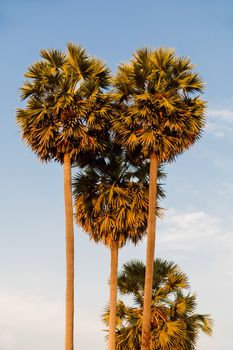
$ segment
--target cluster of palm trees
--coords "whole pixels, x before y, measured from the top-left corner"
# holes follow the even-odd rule
[[[69,42],[66,53],[56,50],[41,50],[41,59],[29,67],[25,75],[26,80],[21,88],[21,98],[26,101],[26,106],[17,110],[17,119],[24,141],[36,154],[40,160],[45,162],[56,161],[64,166],[64,186],[66,229],[66,323],[65,350],[73,350],[74,276],[74,227],[73,220],[87,232],[93,240],[102,242],[111,250],[110,295],[109,336],[109,350],[114,350],[116,345],[117,275],[118,251],[128,240],[136,244],[147,232],[147,244],[145,278],[142,318],[142,333],[140,344],[140,350],[151,349],[150,345],[153,338],[153,328],[151,324],[151,306],[153,302],[154,257],[156,226],[156,218],[161,212],[158,203],[158,198],[163,197],[164,193],[158,180],[164,177],[162,165],[166,162],[170,162],[187,149],[200,137],[204,123],[205,104],[197,93],[202,93],[203,81],[193,70],[193,66],[188,58],[176,56],[174,50],[162,48],[157,50],[141,49],[136,52],[129,63],[120,65],[113,78],[103,61],[88,55],[84,49]],[[74,207],[73,211],[71,167],[77,166],[77,173],[73,181]],[[176,347],[182,350],[186,347]]]

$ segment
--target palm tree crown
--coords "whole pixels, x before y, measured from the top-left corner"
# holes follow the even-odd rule
[[[154,262],[154,272],[152,302],[151,319],[151,336],[149,350],[191,350],[195,349],[198,336],[200,330],[209,335],[212,333],[212,322],[208,315],[195,314],[196,304],[196,297],[185,291],[189,286],[187,277],[175,263],[159,259]],[[117,307],[116,336],[116,350],[121,350],[125,349],[132,350],[139,350],[141,337],[142,323],[142,312],[144,288],[145,266],[141,261],[130,261],[123,265],[123,269],[118,276],[118,288],[121,295],[131,295],[133,298],[133,306],[127,306],[123,300],[119,300]],[[108,324],[109,312],[108,307],[103,317],[104,322]]]
[[[76,176],[73,183],[74,187],[75,211],[75,217],[77,222],[91,236],[89,237],[97,242],[102,241],[105,245],[110,246],[115,242],[120,248],[129,239],[136,244],[145,234],[147,225],[148,197],[148,164],[145,162],[138,167],[129,157],[126,151],[121,146],[110,141],[104,153],[92,160],[90,164],[85,166]],[[158,197],[164,197],[164,192],[159,184]],[[159,174],[160,179],[165,176],[161,168]]]
[[[115,129],[119,135],[119,139],[130,149],[141,147],[145,155],[149,156],[151,152],[155,152],[160,163],[173,160],[175,156],[181,153],[192,145],[199,137],[204,124],[204,115],[205,103],[194,93],[201,93],[204,85],[197,73],[193,72],[193,66],[188,58],[176,56],[174,50],[161,48],[156,50],[142,49],[138,50],[130,62],[130,63],[120,65],[114,81],[116,99],[121,102],[125,101],[127,108],[125,113],[115,122]]]
[[[48,161],[53,159],[62,163],[64,154],[69,154],[72,161],[84,150],[95,149],[101,146],[101,142],[98,142],[97,133],[101,131],[108,116],[107,107],[107,97],[101,93],[109,84],[109,71],[100,59],[93,58],[88,56],[85,50],[79,46],[69,43],[67,46],[67,54],[57,50],[41,50],[41,60],[33,64],[28,70],[25,75],[27,79],[21,89],[21,98],[27,100],[26,108],[17,109],[17,121],[22,132],[23,139],[37,155],[42,161]]]

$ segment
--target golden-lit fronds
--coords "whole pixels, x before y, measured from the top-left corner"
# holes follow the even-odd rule
[[[113,95],[118,102],[124,103],[126,107],[123,113],[114,122],[113,128],[118,135],[118,141],[131,150],[141,146],[144,155],[148,157],[151,152],[155,152],[160,162],[172,161],[178,155],[187,149],[201,136],[202,130],[205,124],[205,104],[200,97],[194,94],[202,92],[204,85],[202,80],[194,70],[189,58],[176,56],[174,50],[163,48],[155,50],[141,49],[136,52],[129,63],[120,65],[115,77],[113,80],[114,90]]]
[[[90,236],[90,238],[97,242],[101,241],[106,245],[110,246],[115,242],[120,247],[125,244],[128,239],[135,243],[145,235],[147,224],[148,198],[148,166],[142,163],[140,169],[134,166],[123,149],[119,145],[114,145],[109,141],[107,148],[99,159],[89,160],[89,164],[84,169],[80,169],[73,182],[74,194],[75,220]],[[158,185],[159,189],[158,194],[160,197],[165,196],[160,185]],[[160,168],[159,173],[159,179],[164,175]]]
[[[195,350],[199,332],[201,331],[208,335],[212,335],[212,321],[208,315],[196,314],[195,312],[197,305],[195,295],[191,295],[185,291],[188,287],[188,278],[175,263],[160,259],[156,259],[154,265],[154,277],[152,301],[151,312],[151,334],[149,350]],[[143,297],[144,291],[145,265],[139,261],[130,261],[124,264],[122,271],[119,272],[118,283],[119,293],[133,296],[133,306],[127,306],[122,300],[118,300],[117,309],[116,336],[116,350],[123,350],[127,349],[134,350],[140,350],[141,342],[142,316]],[[108,326],[109,318],[109,307],[104,310],[103,319],[104,323]]]
[[[106,66],[103,61],[99,59],[94,57],[88,56],[85,49],[78,45],[74,45],[73,43],[67,43],[67,64],[65,68],[68,75],[73,75],[77,84],[78,81],[79,85],[76,88],[81,86],[81,90],[84,89],[93,92],[94,90],[97,91],[101,88],[107,88],[110,83],[110,70]]]
[[[72,43],[68,43],[67,46],[67,60],[68,64],[66,68],[69,69],[70,67],[69,73],[70,73],[76,76],[76,80],[79,81],[88,77],[92,74],[94,70],[94,66],[92,64],[91,59],[88,55],[85,49],[80,46],[81,45],[76,45]]]
[[[46,61],[43,61],[48,65],[46,66],[51,68],[51,73],[55,73],[57,70],[61,68],[62,69],[66,61],[66,57],[64,53],[58,50],[54,49],[50,49],[48,50],[42,49],[40,53],[42,58]],[[31,76],[27,74],[24,75],[28,78],[32,78],[32,76]]]
[[[29,147],[36,153],[40,160],[45,161],[53,159],[62,163],[65,152],[69,154],[72,162],[77,161],[77,158],[81,152],[99,149],[100,151],[104,146],[103,137],[111,116],[111,110],[110,97],[104,94],[104,89],[108,88],[110,77],[109,70],[102,61],[94,57],[89,57],[86,50],[77,45],[69,43],[67,47],[67,53],[52,49],[48,50],[41,50],[41,60],[36,62],[29,68],[25,74],[26,80],[20,90],[22,99],[26,99],[26,107],[17,110],[17,114],[16,118],[24,140]]]
[[[142,186],[137,183],[133,184],[125,184],[121,186],[114,184],[110,185],[102,183],[96,183],[94,188],[89,187],[86,192],[91,189],[90,193],[75,195],[75,216],[76,222],[91,236],[89,237],[97,242],[101,241],[106,245],[111,246],[115,241],[119,247],[125,244],[127,239],[130,239],[136,243],[145,234],[147,219],[147,213],[148,201],[147,196],[148,188]],[[75,179],[74,186],[78,185],[78,178]],[[80,180],[90,182],[86,179],[80,178]]]

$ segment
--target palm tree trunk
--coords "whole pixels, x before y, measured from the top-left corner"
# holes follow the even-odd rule
[[[74,312],[74,238],[73,215],[72,195],[71,184],[71,163],[69,155],[65,153],[64,158],[64,189],[65,211],[66,233],[66,312],[65,335],[65,350],[73,350],[73,334]]]
[[[118,261],[118,248],[117,244],[113,244],[111,247],[111,261],[110,282],[110,309],[109,330],[109,350],[115,350],[115,340],[116,320],[116,314],[117,294],[117,281]]]
[[[156,155],[153,151],[150,156],[149,194],[149,198],[148,225],[147,241],[146,262],[146,270],[144,292],[143,316],[142,327],[142,337],[141,350],[149,350],[150,335],[151,325],[150,318],[151,308],[152,294],[154,262],[155,243],[156,233],[156,208],[157,186],[157,182],[158,160]]]

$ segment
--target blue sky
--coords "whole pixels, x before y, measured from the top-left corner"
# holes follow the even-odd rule
[[[64,324],[65,265],[63,189],[63,179],[62,168],[55,164],[44,165],[39,162],[34,155],[22,142],[15,121],[15,109],[21,106],[18,90],[23,81],[23,75],[27,67],[39,57],[40,48],[55,48],[63,50],[68,41],[81,44],[92,54],[102,58],[114,72],[119,62],[127,61],[137,48],[148,46],[153,48],[162,46],[176,48],[178,55],[189,56],[206,83],[206,89],[203,98],[208,102],[207,125],[202,139],[174,163],[166,167],[167,175],[166,185],[167,197],[162,204],[166,209],[165,218],[159,223],[156,250],[157,256],[173,260],[189,275],[192,291],[197,292],[198,312],[210,313],[214,321],[214,334],[212,338],[200,336],[198,350],[233,350],[232,312],[229,306],[233,291],[233,237],[232,233],[233,183],[232,149],[233,145],[233,93],[232,88],[233,66],[233,3],[229,1],[155,1],[121,0],[116,2],[110,1],[68,1],[0,0],[0,11],[1,54],[0,58],[1,80],[0,128],[1,138],[1,174],[0,191],[1,233],[0,256],[0,350],[63,350]],[[101,350],[105,348],[103,326],[100,316],[108,298],[109,251],[103,247],[90,242],[86,236],[76,227],[76,324],[75,328],[76,342],[79,350],[92,349]],[[135,248],[127,245],[120,254],[120,265],[129,258],[145,259],[145,242]]]

